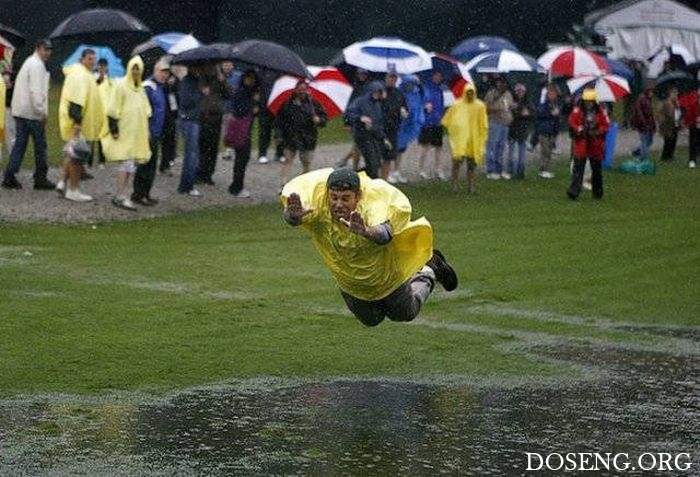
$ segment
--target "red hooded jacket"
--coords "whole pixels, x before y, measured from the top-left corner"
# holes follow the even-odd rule
[[[604,160],[605,148],[605,138],[610,126],[610,121],[605,108],[600,105],[596,105],[593,109],[593,113],[592,124],[587,126],[584,109],[582,105],[577,105],[570,114],[568,118],[568,123],[573,135],[573,150],[574,158],[587,158],[600,161]]]

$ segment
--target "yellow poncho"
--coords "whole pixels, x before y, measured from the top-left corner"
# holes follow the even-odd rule
[[[106,160],[113,161],[134,160],[139,163],[145,163],[150,159],[149,130],[148,119],[151,114],[151,107],[142,84],[143,62],[140,56],[135,56],[128,63],[125,76],[114,86],[111,99],[106,109],[107,117],[118,119],[119,136],[116,140],[109,132],[107,124],[101,141]],[[141,75],[135,83],[131,72],[135,64],[140,67]]]
[[[65,141],[71,139],[73,134],[74,122],[69,116],[69,102],[82,106],[82,115],[81,134],[87,141],[94,141],[99,139],[105,118],[103,105],[100,97],[95,79],[90,71],[81,64],[76,64],[66,70],[67,74],[62,89],[59,107],[59,123],[61,138]]]
[[[473,85],[467,84],[464,89],[463,96],[448,109],[441,122],[447,130],[453,158],[458,159],[464,157],[473,158],[477,164],[482,164],[488,135],[488,118],[485,104],[480,100],[476,98],[476,91]],[[474,99],[467,103],[466,96],[469,90],[474,91]]]
[[[364,173],[360,174],[362,196],[357,207],[367,226],[375,226],[389,221],[393,231],[393,238],[387,245],[379,245],[349,230],[346,226],[332,219],[328,198],[326,181],[333,169],[326,168],[301,175],[287,183],[282,192],[281,199],[284,206],[290,193],[298,193],[304,207],[315,210],[304,218],[301,227],[308,231],[314,244],[342,291],[365,301],[379,300],[390,294],[424,266],[432,255],[432,229],[430,223],[423,217],[411,222],[411,206],[406,196],[399,190],[381,179],[370,179]]]

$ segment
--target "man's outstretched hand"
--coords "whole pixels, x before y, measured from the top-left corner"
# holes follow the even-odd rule
[[[313,208],[305,209],[303,208],[300,197],[297,193],[291,193],[287,200],[287,205],[285,211],[285,218],[293,222],[297,223],[301,223],[303,217],[313,212]]]
[[[365,236],[366,234],[366,226],[363,219],[361,215],[358,211],[353,211],[350,215],[350,220],[342,218],[339,219],[341,223],[342,223],[348,227],[350,231]]]

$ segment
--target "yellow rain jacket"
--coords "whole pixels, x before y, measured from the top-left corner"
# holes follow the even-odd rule
[[[488,119],[486,105],[476,97],[476,88],[468,82],[464,89],[463,96],[449,108],[440,123],[446,128],[453,158],[458,159],[464,157],[473,158],[477,164],[482,164],[484,157],[488,134]],[[466,95],[469,90],[474,91],[474,98],[471,102],[467,102]]]
[[[332,219],[326,182],[333,169],[327,168],[310,172],[297,177],[286,184],[281,195],[282,204],[286,206],[287,199],[291,193],[298,193],[304,208],[314,208],[313,212],[303,218],[301,226],[309,233],[316,248],[335,279],[340,289],[354,297],[367,301],[380,300],[390,294],[424,266],[432,255],[432,229],[430,223],[423,217],[411,222],[412,208],[406,196],[399,190],[381,179],[370,179],[364,173],[360,174],[362,195],[357,207],[367,226],[375,226],[389,221],[393,231],[393,238],[388,244],[380,245],[348,230],[346,226]]]
[[[74,103],[82,106],[82,115],[81,134],[87,141],[95,141],[99,139],[105,119],[103,103],[100,97],[95,79],[90,71],[83,65],[79,63],[64,70],[67,74],[62,89],[59,106],[59,125],[61,137],[65,142],[71,139],[73,134],[74,122],[69,115],[69,103]]]
[[[142,78],[144,65],[141,57],[137,55],[128,62],[125,76],[116,83],[110,102],[106,109],[106,116],[118,120],[119,136],[116,140],[109,132],[108,123],[105,124],[103,137],[101,141],[106,160],[115,161],[134,160],[138,163],[146,163],[150,158],[151,154],[149,142],[149,126],[148,121],[152,111],[145,91],[142,84]],[[139,66],[141,74],[135,82],[132,76],[132,70],[135,65]]]

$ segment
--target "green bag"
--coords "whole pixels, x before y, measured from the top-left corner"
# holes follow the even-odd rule
[[[656,172],[656,163],[653,161],[648,159],[642,160],[638,160],[630,159],[622,162],[618,168],[619,172],[635,175],[654,175]]]

